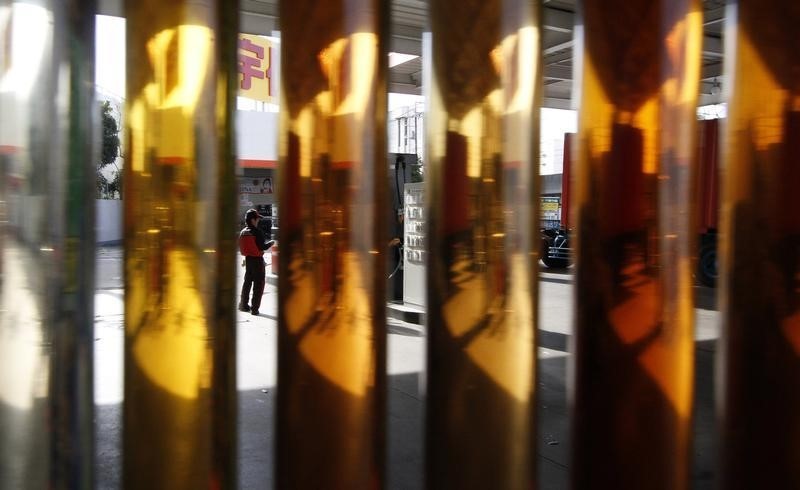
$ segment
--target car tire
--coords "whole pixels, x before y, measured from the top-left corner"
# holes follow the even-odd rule
[[[698,281],[702,284],[709,287],[716,287],[718,275],[717,250],[716,244],[708,244],[701,247],[698,257],[696,276]]]

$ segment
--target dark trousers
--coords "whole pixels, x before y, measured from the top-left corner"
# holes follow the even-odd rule
[[[246,269],[243,283],[241,291],[241,305],[247,305],[251,286],[253,290],[251,306],[251,310],[259,310],[265,285],[265,266],[263,257],[257,257],[247,256],[245,259],[245,265]]]

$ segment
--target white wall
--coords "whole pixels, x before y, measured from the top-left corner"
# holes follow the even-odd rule
[[[546,108],[542,108],[541,112],[540,129],[541,133],[540,146],[540,175],[562,174],[563,170],[563,154],[564,134],[568,132],[573,133],[577,131],[577,111]]]
[[[121,242],[123,234],[122,229],[123,214],[122,216],[123,200],[96,200],[96,243],[101,244],[111,244]]]
[[[237,110],[236,114],[237,134],[237,158],[245,160],[277,161],[278,157],[277,143],[278,139],[278,124],[279,118],[277,112],[266,112]]]

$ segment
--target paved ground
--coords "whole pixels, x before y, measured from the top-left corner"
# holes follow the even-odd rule
[[[267,285],[260,318],[241,312],[238,318],[238,378],[240,414],[240,483],[242,488],[271,488],[274,398],[276,333],[276,287]],[[572,309],[572,274],[543,273],[541,282],[539,420],[539,468],[541,489],[560,490],[567,487],[569,439],[565,383],[568,340]],[[96,384],[98,451],[98,488],[118,488],[120,460],[119,444],[122,391],[122,309],[121,254],[119,249],[108,248],[99,250],[96,310]],[[400,490],[421,488],[422,459],[422,405],[419,390],[419,374],[423,368],[424,339],[422,326],[390,319],[388,345],[389,394],[388,445],[388,488]],[[697,312],[695,440],[693,481],[695,490],[711,488],[713,463],[713,341],[717,336],[717,315],[713,303],[713,290],[697,288]]]

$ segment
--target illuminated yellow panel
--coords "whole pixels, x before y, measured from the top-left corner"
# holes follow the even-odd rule
[[[273,69],[273,60],[279,47],[275,45],[269,40],[261,36],[244,34],[239,34],[238,53],[241,58],[238,62],[239,67],[238,90],[239,96],[270,103],[277,103],[274,95],[275,77],[277,77],[277,71]]]

